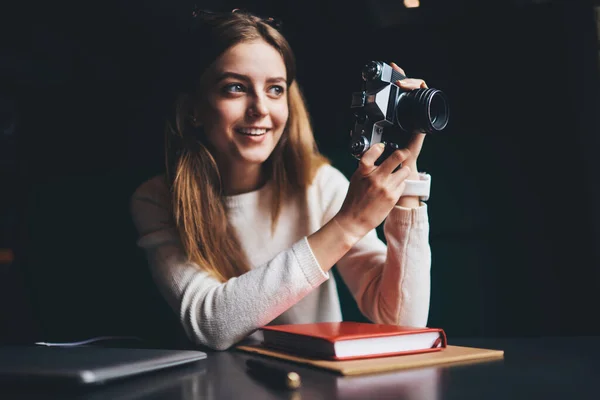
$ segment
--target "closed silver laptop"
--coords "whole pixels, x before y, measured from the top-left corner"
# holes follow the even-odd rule
[[[82,385],[97,384],[192,363],[205,359],[208,355],[202,351],[184,350],[151,349],[131,348],[112,348],[88,346],[70,347],[18,346],[0,346],[0,381],[8,382],[47,383],[55,384]]]

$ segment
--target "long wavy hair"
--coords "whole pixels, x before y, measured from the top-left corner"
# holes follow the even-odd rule
[[[303,95],[295,79],[295,58],[290,46],[282,34],[263,19],[245,12],[219,14],[199,15],[197,34],[190,34],[194,47],[185,49],[192,54],[186,61],[187,68],[192,71],[188,80],[183,82],[176,97],[173,117],[168,119],[165,130],[167,175],[171,191],[173,216],[180,238],[189,260],[222,282],[247,272],[250,266],[233,228],[229,223],[220,174],[211,147],[200,132],[190,124],[191,99],[198,99],[201,95],[198,83],[204,69],[230,47],[243,42],[263,40],[275,48],[282,56],[287,71],[289,117],[281,138],[263,167],[274,187],[271,205],[273,230],[277,223],[283,200],[289,196],[306,196],[306,190],[321,165],[329,161],[318,152]]]

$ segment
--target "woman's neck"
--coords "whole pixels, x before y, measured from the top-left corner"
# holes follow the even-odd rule
[[[220,168],[221,174],[221,179],[225,196],[231,196],[251,192],[257,190],[263,186],[266,180],[263,165],[242,166],[235,166],[229,165],[228,168]]]

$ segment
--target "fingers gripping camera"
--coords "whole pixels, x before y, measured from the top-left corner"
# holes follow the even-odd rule
[[[413,133],[417,132],[430,133],[443,130],[447,125],[449,117],[448,103],[445,94],[439,90],[431,88],[406,91],[394,83],[400,80],[407,78],[384,62],[376,61],[371,61],[364,66],[362,72],[363,85],[361,91],[353,93],[351,107],[355,120],[351,135],[350,153],[358,160],[372,146],[381,142],[385,144],[386,148],[383,154],[376,163],[378,165],[396,149],[406,147]]]

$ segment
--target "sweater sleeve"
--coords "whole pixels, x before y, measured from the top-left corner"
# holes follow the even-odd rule
[[[431,255],[429,241],[429,224],[426,204],[422,202],[420,207],[413,209],[395,206],[385,220],[383,229],[387,244],[380,240],[375,229],[370,232],[352,247],[337,264],[339,272],[355,299],[361,312],[373,322],[409,326],[426,326],[428,317],[430,296],[430,277]],[[349,181],[341,172],[333,170],[326,185],[322,185],[326,221],[331,218],[340,210],[348,189]],[[420,174],[420,179],[430,179],[430,175]]]
[[[193,342],[218,350],[227,349],[277,317],[330,277],[320,267],[304,237],[287,250],[281,252],[268,262],[240,276],[221,283],[196,264],[188,261],[172,220],[168,192],[164,184],[149,181],[137,190],[131,200],[131,213],[139,235],[138,245],[145,250],[154,281],[169,304],[179,315],[180,321],[187,335]]]

